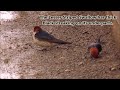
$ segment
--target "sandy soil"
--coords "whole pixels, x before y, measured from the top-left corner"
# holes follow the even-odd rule
[[[88,15],[86,14],[95,15],[105,15],[105,12],[101,12],[81,11],[68,11],[70,12],[63,11],[59,12],[53,11],[52,12],[38,11],[34,12],[30,11],[23,11],[21,12],[17,12],[20,16],[16,19],[12,21],[2,21],[0,25],[0,78],[17,79],[71,79],[111,79],[120,78],[120,53],[117,48],[112,36],[112,27],[110,26],[95,26],[90,25],[84,26],[85,25],[75,26],[67,26],[61,25],[52,26],[54,25],[49,26],[49,25],[45,26],[45,25],[41,26],[42,28],[56,37],[66,41],[72,42],[72,44],[70,45],[64,45],[56,46],[46,51],[40,51],[41,47],[33,43],[32,34],[34,25],[39,25],[41,24],[41,20],[39,18],[40,15]],[[87,54],[87,48],[90,43],[95,41],[100,35],[104,35],[101,39],[103,43],[102,46],[103,46],[103,50],[98,59],[91,59],[88,52]]]

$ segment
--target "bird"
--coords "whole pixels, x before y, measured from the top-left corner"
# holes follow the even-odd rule
[[[47,47],[57,44],[71,44],[71,42],[67,42],[56,38],[55,37],[44,30],[39,26],[34,26],[33,35],[33,39],[35,43],[43,47]]]
[[[101,40],[100,42],[101,35],[97,40],[96,42],[92,43],[88,46],[89,54],[90,52],[91,57],[95,58],[99,58],[99,55],[102,50]]]

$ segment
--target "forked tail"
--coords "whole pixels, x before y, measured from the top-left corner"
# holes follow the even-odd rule
[[[63,41],[58,39],[57,39],[56,38],[55,43],[62,44],[73,44],[70,42]]]

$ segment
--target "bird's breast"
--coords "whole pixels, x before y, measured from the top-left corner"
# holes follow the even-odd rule
[[[90,53],[92,57],[97,58],[98,58],[99,52],[97,48],[90,48]]]

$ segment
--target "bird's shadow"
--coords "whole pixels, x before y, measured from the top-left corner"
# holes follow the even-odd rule
[[[54,51],[59,50],[57,51],[62,50],[66,50],[70,49],[71,46],[69,45],[53,45],[55,46],[45,47],[36,46],[38,47],[32,47],[32,49],[34,49],[38,51],[45,52],[49,51],[53,51],[56,50]]]

